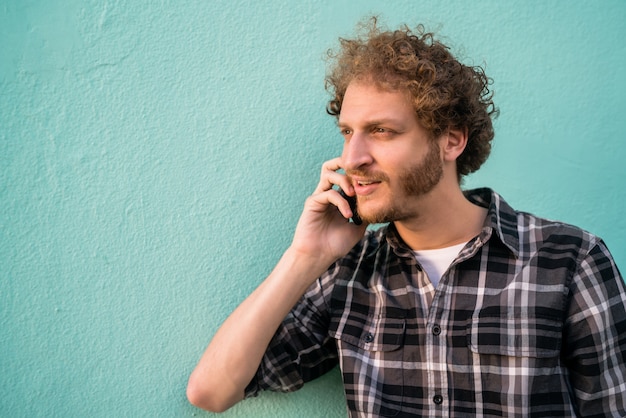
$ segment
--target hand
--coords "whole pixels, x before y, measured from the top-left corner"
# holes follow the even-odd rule
[[[353,216],[349,203],[332,186],[337,185],[348,195],[353,196],[355,191],[345,175],[336,171],[342,168],[340,158],[335,158],[324,163],[321,171],[320,182],[312,195],[306,200],[303,212],[297,226],[291,248],[302,254],[321,259],[330,264],[347,253],[364,235],[367,225],[363,224],[358,226],[349,222],[349,218]]]

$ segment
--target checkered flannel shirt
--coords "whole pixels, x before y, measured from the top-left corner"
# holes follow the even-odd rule
[[[350,417],[394,416],[399,417],[442,417],[446,416],[517,417],[626,417],[626,295],[622,278],[607,248],[599,238],[567,224],[549,221],[512,209],[499,195],[486,188],[466,192],[467,198],[489,210],[482,232],[462,249],[435,289],[410,250],[391,225],[369,232],[347,256],[337,261],[305,294],[278,330],[253,380],[246,389],[246,396],[255,396],[260,390],[293,391],[340,363],[348,409]]]

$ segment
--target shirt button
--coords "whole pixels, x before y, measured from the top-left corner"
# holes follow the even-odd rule
[[[364,337],[364,341],[367,343],[369,343],[373,341],[374,340],[374,336],[370,333],[367,333]]]
[[[438,405],[442,404],[443,402],[443,397],[440,395],[435,395],[433,398],[433,402]]]
[[[432,331],[433,335],[437,336],[441,334],[441,327],[438,325],[434,325]]]

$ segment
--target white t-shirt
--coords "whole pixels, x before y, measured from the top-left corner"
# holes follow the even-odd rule
[[[440,249],[428,250],[414,251],[415,256],[420,264],[426,272],[434,287],[436,288],[442,276],[459,253],[467,243],[466,242],[460,244]]]

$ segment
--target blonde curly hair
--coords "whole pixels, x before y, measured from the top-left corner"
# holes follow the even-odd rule
[[[394,31],[380,30],[377,17],[373,17],[361,24],[357,36],[353,39],[339,38],[340,45],[338,51],[328,50],[328,57],[331,65],[326,78],[326,88],[332,97],[327,106],[327,112],[335,117],[339,116],[346,89],[352,80],[370,81],[387,90],[407,92],[410,96],[419,122],[435,139],[449,129],[467,129],[468,141],[466,148],[457,161],[457,171],[458,179],[479,169],[489,156],[494,135],[492,120],[499,114],[492,99],[493,95],[489,88],[491,81],[480,66],[471,67],[462,64],[450,53],[449,48],[437,40],[420,25],[413,31],[405,25]]]

